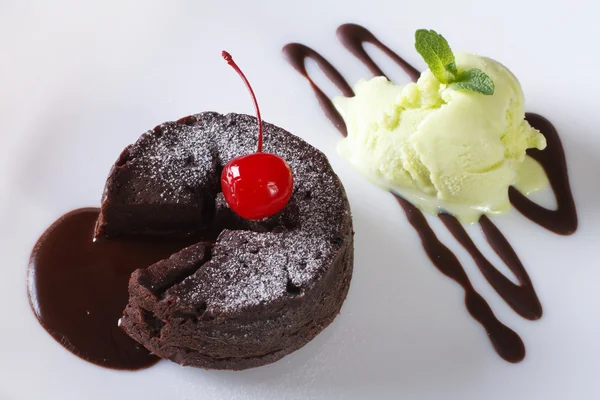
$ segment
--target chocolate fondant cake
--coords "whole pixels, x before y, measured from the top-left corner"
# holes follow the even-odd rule
[[[280,213],[260,221],[243,220],[229,209],[220,192],[219,180],[222,167],[232,158],[254,152],[256,145],[256,118],[247,115],[206,112],[161,125],[143,135],[135,144],[126,148],[113,167],[106,184],[97,231],[98,235],[113,236],[131,234],[178,235],[202,232],[219,234],[213,243],[199,243],[132,275],[129,286],[130,298],[121,325],[128,334],[158,356],[186,365],[209,368],[238,370],[263,365],[277,360],[304,345],[328,325],[338,313],[348,291],[353,265],[353,232],[349,205],[342,185],[323,153],[281,128],[264,122],[264,151],[282,156],[290,166],[294,176],[294,190],[291,200]]]

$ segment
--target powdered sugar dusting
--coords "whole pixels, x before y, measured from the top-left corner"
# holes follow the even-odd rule
[[[136,175],[139,181],[146,181],[152,184],[142,187],[130,187],[129,197],[141,202],[150,203],[160,202],[170,204],[190,203],[195,195],[206,190],[214,191],[218,181],[217,153],[211,131],[200,130],[196,127],[173,122],[169,122],[158,126],[141,137],[133,148],[128,164],[130,173]]]
[[[248,230],[223,231],[215,245],[212,259],[180,284],[168,290],[167,294],[171,301],[177,301],[182,308],[191,308],[200,303],[206,303],[208,313],[241,312],[249,307],[256,307],[283,297],[297,295],[312,288],[321,276],[326,273],[352,228],[347,199],[343,188],[323,154],[297,137],[271,124],[264,123],[264,151],[279,155],[288,162],[294,175],[294,192],[292,201],[297,206],[298,222],[292,229],[261,233]],[[257,144],[257,123],[254,117],[237,114],[222,115],[208,112],[189,117],[183,122],[166,123],[145,134],[135,145],[128,164],[135,173],[142,174],[160,186],[159,200],[179,204],[187,204],[196,195],[216,197],[219,187],[219,173],[225,163],[235,157],[254,152]],[[136,188],[135,198],[151,201],[151,194],[143,188]]]

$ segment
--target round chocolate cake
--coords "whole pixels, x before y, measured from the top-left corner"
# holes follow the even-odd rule
[[[170,235],[206,234],[207,239],[147,268],[135,271],[129,283],[130,299],[120,325],[128,334],[156,355],[181,364],[206,368],[240,370],[273,362],[303,346],[327,326],[339,312],[348,290],[353,269],[353,231],[348,201],[343,187],[324,154],[289,132],[264,122],[264,151],[281,156],[290,165],[294,178],[294,190],[290,202],[277,215],[258,221],[244,220],[231,211],[220,192],[220,174],[225,164],[235,157],[254,152],[257,140],[256,132],[257,120],[247,115],[206,112],[161,125],[146,133],[133,145],[125,149],[111,170],[106,186],[96,234],[110,237],[133,234]]]

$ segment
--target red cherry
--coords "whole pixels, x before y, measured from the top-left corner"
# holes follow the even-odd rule
[[[229,53],[223,51],[222,56],[234,69],[245,83],[253,100],[257,116],[258,126],[258,144],[256,153],[237,157],[227,163],[221,175],[221,186],[225,199],[232,210],[242,217],[248,219],[261,219],[275,214],[284,208],[291,196],[293,188],[293,177],[290,167],[282,158],[274,154],[262,153],[262,121],[257,101],[252,88],[245,76],[233,60]]]
[[[235,158],[226,164],[221,176],[221,184],[223,193],[227,202],[233,211],[242,217],[248,219],[261,219],[279,212],[287,203],[291,197],[293,186],[292,174],[289,166],[282,158],[276,155],[267,153],[256,153]]]

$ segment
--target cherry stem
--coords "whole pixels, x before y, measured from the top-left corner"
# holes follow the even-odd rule
[[[257,100],[253,90],[249,82],[244,74],[232,58],[232,56],[226,51],[222,51],[222,56],[225,61],[235,70],[242,79],[247,87],[248,91],[249,91],[252,98],[254,104],[258,122],[258,139],[257,152],[262,152],[263,131],[262,126],[262,121],[260,112]]]

